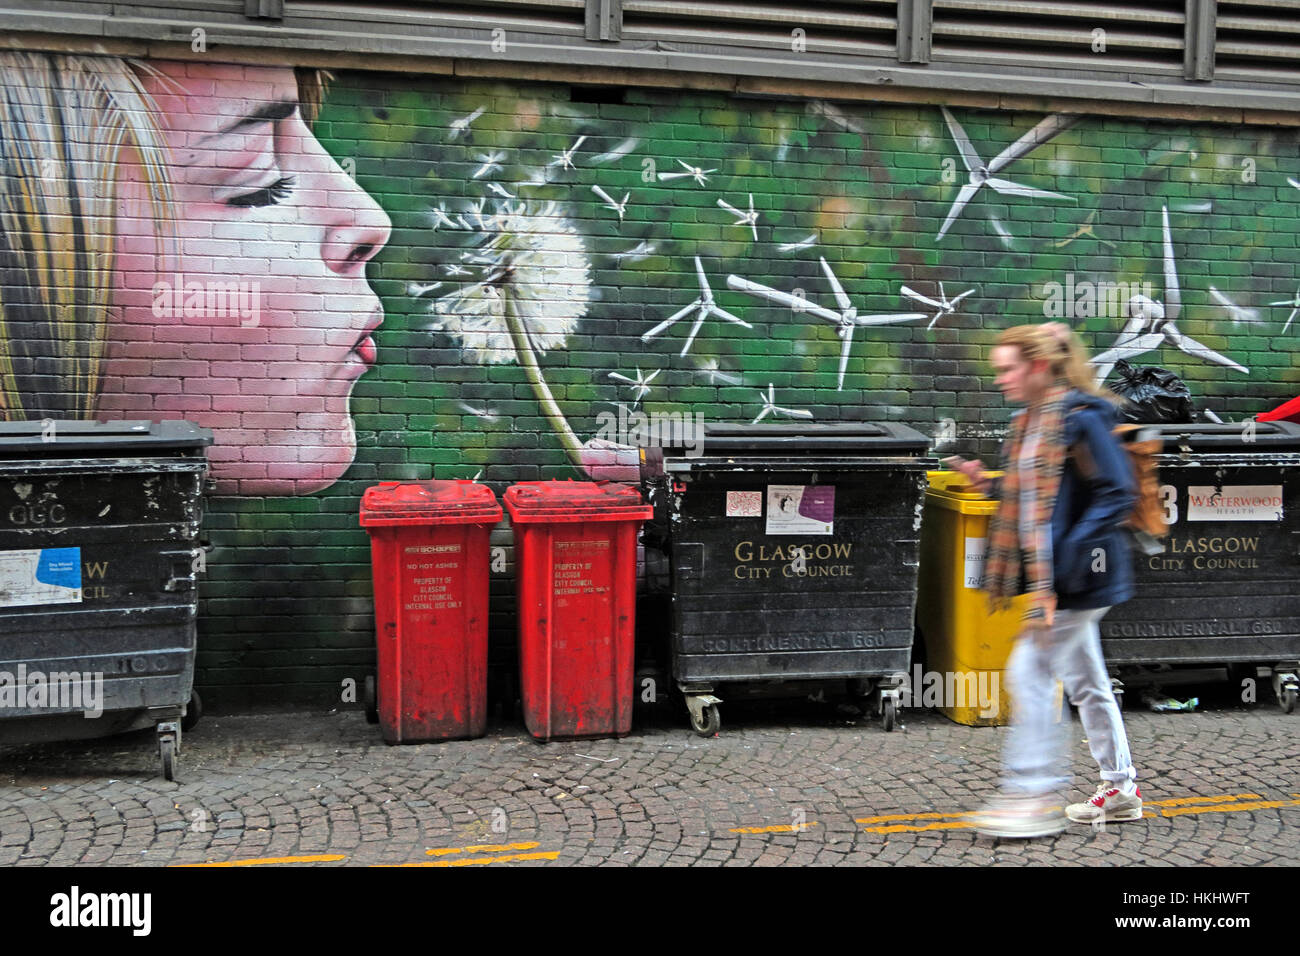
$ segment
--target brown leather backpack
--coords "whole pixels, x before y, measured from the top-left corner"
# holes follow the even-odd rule
[[[1164,547],[1158,540],[1168,535],[1168,527],[1164,519],[1164,509],[1160,501],[1157,456],[1161,451],[1163,442],[1156,430],[1136,424],[1126,423],[1113,427],[1112,435],[1125,451],[1132,467],[1137,489],[1137,496],[1132,510],[1123,523],[1137,535],[1139,545],[1148,553],[1159,553]],[[1096,465],[1084,444],[1078,442],[1068,450],[1081,475],[1090,480],[1096,473]]]

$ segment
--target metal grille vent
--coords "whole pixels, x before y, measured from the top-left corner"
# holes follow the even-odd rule
[[[1041,71],[1044,67],[1069,70],[1138,72],[1160,74],[1182,73],[1184,60],[1185,0],[1150,0],[1139,5],[1061,0],[933,0],[933,60],[977,62]]]
[[[808,53],[893,56],[896,42],[896,3],[891,0],[859,0],[855,2],[796,3],[753,0],[746,2],[682,2],[678,0],[622,0],[624,40],[659,41],[669,45],[744,46],[799,52],[800,45]]]
[[[1300,0],[1238,0],[1218,3],[1217,28],[1215,47],[1216,75],[1243,79],[1296,81],[1300,76]]]
[[[387,32],[393,29],[408,30],[415,36],[427,34],[431,28],[453,35],[497,28],[524,33],[582,35],[584,26],[585,0],[460,0],[453,2],[438,0],[410,0],[404,3],[379,3],[366,0],[343,0],[339,2],[301,2],[286,0],[286,24],[306,28],[321,28],[337,30],[376,29]]]

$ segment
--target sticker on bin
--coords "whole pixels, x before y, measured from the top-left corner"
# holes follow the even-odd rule
[[[968,589],[981,589],[983,585],[984,568],[987,543],[987,537],[966,537],[965,541],[964,554],[964,587]]]
[[[768,485],[767,490],[767,508],[766,535],[795,534],[833,534],[834,486],[802,486]]]
[[[762,491],[727,491],[726,496],[726,517],[759,517],[762,513]]]
[[[1281,521],[1283,517],[1283,491],[1280,485],[1225,485],[1220,488],[1212,486],[1188,486],[1187,521]]]
[[[0,551],[0,606],[6,607],[69,603],[80,603],[82,599],[80,547],[64,548]]]

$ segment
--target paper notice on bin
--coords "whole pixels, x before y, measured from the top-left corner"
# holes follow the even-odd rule
[[[1225,485],[1220,488],[1212,486],[1188,486],[1187,521],[1281,521],[1283,517],[1283,491],[1280,485]]]
[[[980,589],[983,584],[984,567],[987,539],[983,537],[966,537],[965,541],[964,554],[964,587],[968,589]]]
[[[80,547],[64,548],[0,551],[0,607],[7,607],[82,602]]]
[[[767,510],[766,535],[816,534],[829,535],[833,533],[834,503],[834,486],[782,486],[768,485],[767,490]]]
[[[726,517],[759,517],[762,513],[762,493],[758,491],[727,491],[726,496]]]

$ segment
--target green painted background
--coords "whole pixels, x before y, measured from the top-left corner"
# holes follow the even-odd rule
[[[361,678],[373,660],[367,539],[355,517],[362,489],[380,479],[481,476],[500,493],[512,481],[575,475],[518,364],[474,364],[453,335],[431,330],[433,298],[461,287],[445,270],[473,241],[474,230],[434,228],[431,209],[440,203],[453,218],[486,196],[485,215],[497,208],[486,183],[495,182],[531,205],[555,201],[582,240],[592,299],[571,335],[541,358],[545,378],[580,441],[595,436],[598,415],[635,394],[607,374],[661,369],[642,405],[646,411],[691,410],[713,421],[751,421],[762,409],[759,390],[774,384],[778,405],[811,410],[819,420],[902,420],[932,434],[945,416],[958,424],[953,451],[985,452],[1009,413],[991,385],[984,357],[997,329],[1044,318],[1045,284],[1067,280],[1149,282],[1162,298],[1161,207],[1168,206],[1183,295],[1182,330],[1251,369],[1249,376],[1165,349],[1141,360],[1170,367],[1186,379],[1199,403],[1235,422],[1297,395],[1300,322],[1281,332],[1292,309],[1267,303],[1292,298],[1300,284],[1300,187],[1300,158],[1294,131],[1087,117],[1000,172],[1004,178],[1065,194],[1077,202],[1006,198],[982,188],[940,243],[934,237],[966,175],[937,106],[839,106],[631,89],[584,94],[567,86],[443,81],[348,73],[334,79],[315,131],[392,217],[394,234],[369,271],[386,308],[377,367],[355,389],[358,459],[343,481],[318,496],[214,501],[208,527],[217,546],[203,587],[198,684],[218,701],[309,701],[334,707],[344,678]],[[726,288],[731,273],[834,306],[817,256],[824,255],[861,313],[917,311],[898,291],[905,284],[927,295],[978,290],[929,330],[926,321],[857,330],[843,390],[835,389],[840,342],[831,324]],[[752,330],[707,320],[687,358],[678,356],[692,318],[646,345],[638,337],[699,294],[692,257],[700,256],[719,304],[754,325]],[[960,109],[952,111],[986,161],[1039,121],[1043,115]],[[1111,344],[1124,318],[1106,315],[1072,321],[1094,351]],[[647,159],[657,172],[680,171],[679,160],[717,170],[702,187],[689,178],[645,182]],[[552,168],[549,186],[520,186],[585,134],[571,170]],[[715,200],[745,208],[751,193],[758,216],[758,240]],[[497,631],[508,631],[508,580],[496,581]],[[630,198],[623,222],[591,190]],[[473,180],[483,154],[502,153],[501,169]],[[592,159],[630,139],[637,141],[624,157],[597,165]],[[1211,286],[1256,316],[1242,318],[1213,300]],[[614,254],[651,242],[654,253],[635,261]],[[816,246],[788,253],[777,248],[814,233]],[[741,384],[727,384],[698,367],[706,359]],[[454,136],[451,123],[480,109],[468,132]],[[410,286],[435,281],[444,285],[421,297]],[[496,415],[490,420],[464,411],[462,402]]]

